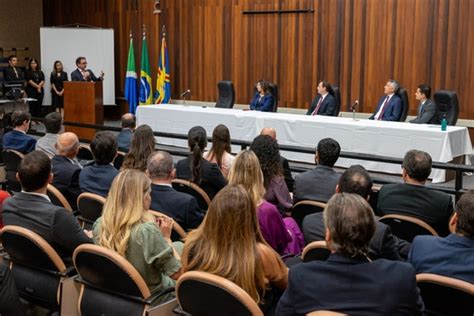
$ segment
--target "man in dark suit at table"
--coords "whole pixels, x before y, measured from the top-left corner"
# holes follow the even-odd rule
[[[278,303],[276,315],[305,315],[316,310],[327,310],[352,315],[422,315],[424,307],[423,302],[417,290],[415,271],[411,265],[407,263],[382,259],[371,261],[368,257],[370,243],[375,231],[375,218],[370,206],[365,199],[355,194],[337,193],[329,200],[324,212],[325,230],[325,239],[327,246],[331,253],[327,261],[314,261],[295,265],[289,270],[288,281],[288,286]]]
[[[12,149],[20,152],[24,154],[28,153],[34,150],[37,142],[34,138],[26,134],[29,128],[31,120],[31,114],[25,111],[15,111],[12,115],[12,124],[14,129],[3,136],[3,148],[8,149]]]
[[[456,205],[456,210],[450,221],[451,234],[445,238],[432,236],[417,236],[413,241],[408,260],[414,267],[417,273],[432,273],[463,280],[474,285],[474,271],[473,267],[474,257],[474,191],[469,191],[462,196]]]
[[[402,113],[403,107],[402,101],[400,97],[396,94],[399,90],[400,86],[398,82],[392,79],[387,81],[384,87],[384,96],[380,99],[378,103],[375,111],[373,115],[369,119],[373,120],[394,121],[399,121]]]
[[[87,61],[85,57],[80,56],[76,59],[76,63],[77,69],[71,72],[71,81],[82,81],[87,82],[92,81],[96,82],[97,81],[103,81],[104,79],[104,75],[103,71],[101,71],[100,76],[96,77],[92,70],[88,69],[87,68]]]
[[[432,101],[430,100],[431,94],[431,89],[429,85],[423,84],[418,86],[415,95],[416,99],[420,102],[416,118],[409,121],[410,123],[425,124],[439,124],[438,111],[437,105]]]
[[[122,129],[118,135],[117,138],[118,146],[118,150],[122,151],[127,153],[129,151],[131,140],[136,124],[136,119],[134,114],[130,113],[125,113],[121,118],[121,125]]]
[[[8,58],[8,65],[4,70],[4,80],[7,82],[15,82],[24,81],[25,79],[23,71],[19,68],[18,69],[17,64],[18,60],[16,56],[12,55],[11,54]]]
[[[325,138],[319,142],[316,149],[315,160],[317,166],[312,170],[295,175],[294,198],[294,203],[303,200],[311,200],[323,202],[327,202],[331,196],[335,193],[335,188],[339,180],[340,174],[334,171],[333,167],[339,157],[340,151],[340,145],[336,140],[329,138]]]
[[[336,102],[331,85],[326,81],[320,81],[317,87],[317,94],[306,114],[309,115],[313,115],[334,116],[336,109]]]
[[[17,175],[22,187],[22,192],[16,194],[12,197],[4,201],[2,214],[4,225],[16,225],[30,230],[36,233],[46,240],[58,253],[61,257],[66,259],[71,257],[76,247],[85,243],[92,243],[92,240],[85,234],[72,214],[62,207],[52,204],[47,194],[47,185],[52,181],[51,164],[50,159],[44,152],[38,151],[34,151],[24,156],[19,168]]]
[[[440,236],[444,236],[449,235],[448,224],[453,211],[453,204],[452,197],[444,192],[428,189],[425,184],[431,172],[431,167],[432,161],[430,155],[426,152],[415,150],[411,150],[406,153],[403,161],[402,170],[402,175],[405,183],[389,184],[385,185],[379,190],[377,208],[379,215],[398,214],[412,216],[417,218],[425,222],[435,229]]]

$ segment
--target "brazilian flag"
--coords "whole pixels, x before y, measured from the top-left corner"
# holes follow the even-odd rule
[[[150,68],[146,38],[144,34],[142,44],[141,65],[140,80],[139,103],[141,105],[148,105],[153,103],[152,96],[152,84]]]

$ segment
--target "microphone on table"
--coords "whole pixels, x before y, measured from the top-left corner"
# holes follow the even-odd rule
[[[188,89],[182,93],[181,94],[181,98],[182,98],[192,93],[191,92],[191,91],[192,90]]]
[[[356,120],[355,117],[356,108],[359,104],[359,100],[355,100],[353,104],[350,107],[351,112],[352,110],[353,115],[353,119],[354,121]]]

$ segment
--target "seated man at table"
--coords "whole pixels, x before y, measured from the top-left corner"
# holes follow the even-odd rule
[[[26,134],[29,128],[31,120],[31,114],[25,111],[15,111],[12,115],[12,124],[14,129],[3,136],[3,148],[15,150],[24,154],[34,151],[37,141],[32,137]]]
[[[474,271],[473,267],[474,257],[474,191],[469,191],[462,196],[456,205],[456,210],[450,221],[451,234],[445,238],[432,236],[417,236],[413,241],[408,260],[414,267],[417,273],[432,273],[460,279],[470,283],[474,284]]]
[[[394,121],[399,121],[402,113],[403,104],[401,98],[396,94],[399,90],[400,86],[398,82],[392,79],[387,81],[384,87],[384,96],[380,99],[378,103],[375,111],[373,115],[369,119],[373,120]]]
[[[434,102],[430,100],[431,93],[431,89],[429,85],[423,84],[418,86],[415,95],[416,99],[420,102],[416,118],[409,121],[410,123],[423,124],[439,124],[438,111],[438,107]]]
[[[310,107],[305,115],[313,115],[334,116],[336,109],[336,101],[333,95],[333,91],[331,86],[329,82],[325,81],[320,81],[317,87],[317,95],[312,102]]]
[[[377,208],[379,215],[397,214],[415,217],[425,222],[435,229],[440,236],[445,236],[449,234],[448,223],[453,211],[453,204],[451,196],[443,192],[430,189],[424,186],[431,172],[431,167],[432,161],[430,155],[426,152],[415,150],[411,150],[406,153],[403,161],[402,170],[402,175],[405,183],[401,184],[386,184],[379,191]]]

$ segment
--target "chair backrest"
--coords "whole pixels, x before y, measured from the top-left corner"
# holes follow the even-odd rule
[[[332,86],[333,94],[334,97],[336,102],[336,106],[335,111],[333,116],[338,116],[340,112],[341,104],[341,95],[340,90],[338,86]]]
[[[113,163],[115,168],[119,171],[123,163],[126,153],[121,151],[118,151]]]
[[[393,214],[383,216],[378,220],[385,224],[390,226],[393,234],[398,237],[411,243],[416,235],[429,235],[438,236],[437,232],[429,225],[425,222],[417,218],[405,215]]]
[[[177,297],[181,307],[187,313],[196,316],[238,315],[259,316],[263,315],[262,311],[256,303],[244,290],[234,283],[224,278],[201,271],[190,271],[183,274],[178,280],[176,286]]]
[[[295,220],[299,226],[300,227],[302,227],[302,223],[304,219],[304,217],[310,214],[321,212],[323,211],[326,206],[326,204],[321,202],[309,200],[302,200],[294,205],[291,212],[291,215]]]
[[[417,285],[419,289],[425,305],[425,315],[474,315],[474,284],[469,283],[464,281],[448,277],[432,274],[425,273],[416,275],[417,281]]]
[[[325,241],[314,241],[305,246],[302,253],[302,258],[303,262],[308,262],[316,260],[323,261],[327,260],[330,254],[330,250],[328,249]]]
[[[68,210],[68,211],[73,212],[73,210],[71,206],[67,200],[61,192],[55,187],[51,184],[48,184],[47,189],[47,194],[53,204],[59,206],[63,207]]]
[[[458,119],[459,113],[459,106],[458,99],[457,95],[455,91],[443,90],[439,90],[434,93],[434,101],[437,106],[439,115],[439,123],[445,115],[449,125],[453,125],[452,126],[456,125]]]
[[[269,92],[274,98],[274,105],[272,111],[273,112],[277,112],[278,110],[279,92],[278,85],[274,83],[270,83],[270,81],[268,84]]]
[[[400,122],[404,122],[406,120],[409,110],[409,100],[407,90],[401,87],[400,87],[397,93],[397,95],[401,98],[402,102],[402,112],[399,120]]]
[[[315,311],[307,314],[307,316],[346,316],[347,314],[340,313],[331,311],[323,310],[318,310],[320,311]]]
[[[234,86],[232,81],[221,81],[217,83],[218,93],[218,100],[215,106],[215,107],[220,108],[233,108],[235,101],[235,91]]]
[[[2,158],[5,165],[6,178],[7,182],[8,190],[16,192],[21,192],[21,186],[20,182],[16,178],[16,174],[18,170],[20,164],[24,156],[23,154],[15,150],[11,149],[4,149],[2,152]]]
[[[77,159],[82,160],[94,160],[92,152],[89,146],[87,145],[80,145],[79,147],[79,151],[77,155]]]
[[[101,216],[103,207],[105,203],[106,199],[99,195],[92,193],[85,192],[79,195],[77,201],[77,207],[80,214],[77,218],[83,223],[83,227],[89,227]]]
[[[178,234],[180,238],[184,239],[187,235],[187,234],[184,229],[180,226],[181,225],[174,220],[173,221],[173,230]],[[150,213],[156,218],[162,216],[169,216],[165,214],[158,211],[153,210],[149,210]]]
[[[85,315],[89,315],[93,314],[98,315],[114,315],[123,314],[123,310],[127,310],[127,315],[144,315],[144,311],[146,307],[146,301],[151,295],[148,287],[145,281],[132,264],[119,254],[106,248],[91,244],[83,244],[76,248],[73,255],[73,259],[74,265],[80,277],[79,282],[82,283],[81,288],[81,293],[78,304],[81,314]]]
[[[174,189],[180,192],[186,193],[191,195],[195,197],[201,210],[207,210],[211,202],[210,198],[205,191],[196,184],[191,182],[191,181],[179,179],[172,180],[172,185]]]

